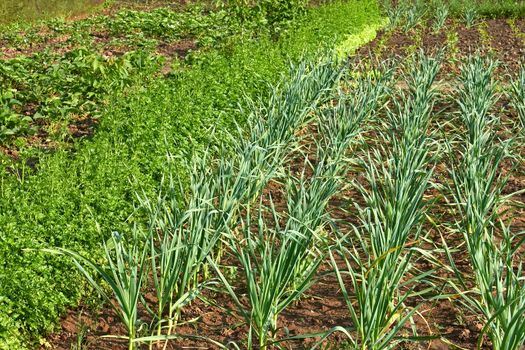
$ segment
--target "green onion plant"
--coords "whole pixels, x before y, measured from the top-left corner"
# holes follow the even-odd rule
[[[395,28],[402,20],[405,13],[405,7],[400,4],[396,4],[398,5],[393,4],[392,1],[388,0],[384,2],[384,6],[386,14],[389,20],[389,25],[387,26],[391,29]]]
[[[405,33],[408,32],[419,24],[425,15],[427,13],[426,12],[421,5],[420,7],[419,4],[415,4],[406,11],[406,14],[405,21],[402,28]]]
[[[470,28],[475,25],[479,18],[479,14],[477,10],[474,6],[469,6],[464,10],[463,17],[464,21],[467,28]]]
[[[312,282],[319,265],[324,259],[326,252],[326,239],[322,234],[327,218],[326,210],[329,200],[340,188],[346,169],[346,152],[361,130],[362,124],[381,95],[383,84],[372,87],[360,84],[359,92],[367,92],[366,99],[360,94],[356,94],[355,105],[349,105],[352,101],[341,93],[338,104],[321,113],[318,125],[321,135],[321,139],[316,146],[316,162],[313,166],[306,156],[304,171],[297,177],[289,171],[286,175],[286,210],[284,214],[278,212],[272,202],[266,206],[260,205],[256,210],[257,222],[253,223],[250,209],[239,232],[231,232],[229,238],[229,248],[241,265],[243,286],[247,289],[247,303],[243,303],[234,285],[224,277],[219,267],[215,265],[217,273],[237,306],[239,314],[243,316],[250,329],[247,342],[247,349],[254,346],[254,338],[258,339],[258,347],[264,349],[277,340],[278,316],[287,307],[299,298]],[[269,213],[272,218],[271,224],[262,219]],[[307,168],[311,169],[312,176],[306,176]],[[386,73],[382,79],[386,79]]]
[[[146,262],[149,248],[140,242],[138,230],[134,229],[134,235],[129,243],[117,232],[113,233],[108,243],[104,244],[105,254],[105,263],[103,264],[85,257],[78,253],[64,248],[42,249],[42,251],[54,254],[64,255],[70,258],[89,283],[102,298],[111,306],[127,330],[128,350],[136,349],[137,331],[140,326],[138,314],[141,290],[146,280]],[[106,285],[109,286],[110,294]]]

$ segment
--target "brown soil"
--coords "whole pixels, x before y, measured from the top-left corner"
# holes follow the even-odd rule
[[[458,41],[458,45],[461,55],[461,56],[465,56],[473,54],[482,49],[481,42],[480,34],[476,27],[469,28],[464,26],[460,26],[457,31],[459,39]]]
[[[491,45],[495,52],[496,57],[511,71],[517,71],[525,58],[525,44],[512,30],[512,29],[506,21],[500,20],[490,20],[488,23],[487,30],[491,38]]]
[[[163,43],[159,45],[157,49],[157,53],[165,57],[166,61],[162,70],[162,73],[166,75],[170,73],[172,69],[172,64],[175,59],[183,59],[191,52],[197,49],[197,46],[194,40],[188,40],[182,40],[177,42],[171,43]]]
[[[423,49],[427,52],[433,53],[446,45],[446,33],[443,31],[434,32],[429,28],[427,28],[424,33],[422,37],[422,43]]]
[[[336,326],[350,326],[348,316],[335,278],[331,276],[322,278],[310,289],[305,297],[291,308],[282,313],[279,322],[280,329],[278,337],[282,337],[321,332]],[[190,307],[183,309],[181,324],[176,330],[177,334],[185,336],[204,336],[224,344],[234,342],[243,347],[249,329],[243,324],[243,319],[227,310],[235,310],[235,306],[227,295],[205,292],[203,296],[213,301],[214,306],[197,299]],[[128,349],[125,341],[99,338],[107,334],[126,335],[125,330],[112,310],[107,308],[102,310],[81,313],[77,310],[68,312],[63,319],[61,331],[52,335],[48,340],[52,345],[52,349],[70,349],[76,342],[81,329],[87,329],[85,343],[87,349],[113,350],[120,349]],[[185,338],[178,340],[170,341],[167,349],[197,348],[216,349],[217,347],[207,341]],[[292,341],[286,342],[286,348],[297,349],[303,349],[314,344],[317,338],[312,338],[305,341]],[[342,342],[345,337],[341,334],[334,334],[330,339],[338,343]],[[143,312],[142,317],[148,318]],[[326,267],[321,270],[329,269]]]
[[[505,19],[499,19],[489,20],[486,24],[486,29],[490,37],[490,47],[482,42],[478,28],[475,26],[468,28],[462,23],[449,19],[444,27],[437,33],[428,28],[418,27],[406,33],[400,30],[396,30],[392,33],[381,31],[373,41],[359,49],[356,57],[367,60],[371,54],[374,60],[379,60],[397,57],[406,57],[407,53],[415,52],[420,49],[430,53],[435,52],[440,49],[446,49],[449,59],[454,49],[458,51],[455,59],[460,59],[476,52],[486,53],[493,52],[495,57],[505,66],[505,70],[515,73],[525,56],[525,41],[512,31]],[[444,78],[450,73],[454,74],[458,73],[458,65],[456,60],[448,60],[439,78]],[[457,42],[453,47],[447,40],[447,36],[452,36],[457,33]],[[524,33],[525,29],[525,21],[516,20],[516,24]],[[416,35],[415,30],[421,37],[421,45],[414,48]],[[379,52],[380,56],[373,56]]]

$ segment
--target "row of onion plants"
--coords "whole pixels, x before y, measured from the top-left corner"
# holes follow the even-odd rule
[[[456,276],[456,282],[451,282],[464,306],[479,318],[483,325],[478,343],[480,348],[488,336],[493,349],[521,349],[525,342],[525,323],[523,319],[525,311],[525,285],[522,255],[519,250],[524,240],[523,233],[514,232],[511,222],[510,200],[514,194],[506,194],[505,187],[512,171],[505,173],[500,170],[504,162],[512,160],[512,145],[514,138],[504,140],[497,131],[501,126],[499,117],[491,112],[498,98],[496,82],[492,76],[497,65],[493,60],[472,55],[464,64],[461,71],[459,95],[457,102],[460,108],[461,120],[465,131],[453,153],[449,172],[453,183],[450,189],[453,194],[457,220],[455,228],[463,237],[472,270],[471,274],[456,265],[453,256],[453,249],[447,248],[450,264]]]
[[[227,290],[237,306],[237,312],[242,315],[249,328],[246,345],[250,350],[254,345],[254,338],[258,340],[257,348],[264,349],[281,341],[277,337],[279,315],[293,302],[298,300],[314,281],[319,265],[325,260],[328,241],[325,232],[328,217],[326,212],[329,201],[341,187],[343,178],[347,171],[347,153],[361,132],[363,124],[372,112],[384,93],[389,74],[385,74],[373,82],[371,78],[364,78],[348,91],[338,93],[336,106],[326,108],[318,114],[318,139],[315,145],[315,161],[310,161],[308,155],[304,155],[304,168],[298,175],[290,170],[284,173],[284,189],[286,193],[286,211],[279,211],[271,199],[268,203],[260,202],[255,208],[255,215],[248,209],[241,228],[231,233],[228,241],[230,250],[236,258],[241,268],[242,274],[236,285],[225,277],[216,265],[216,270]],[[246,290],[247,303],[242,303],[243,290]]]
[[[412,336],[401,336],[401,330],[409,323],[413,323],[413,317],[418,307],[408,307],[407,298],[430,292],[434,287],[428,278],[433,271],[418,272],[413,265],[413,256],[419,251],[426,208],[424,194],[431,186],[430,179],[433,172],[433,158],[431,150],[437,148],[428,130],[435,97],[433,85],[440,67],[440,57],[433,58],[420,53],[415,60],[413,67],[404,78],[408,84],[408,92],[399,91],[397,98],[392,98],[393,108],[388,108],[386,121],[376,149],[368,154],[362,161],[365,172],[366,184],[355,183],[367,206],[356,205],[360,223],[353,226],[353,232],[341,233],[337,248],[330,251],[331,258],[353,325],[349,328],[336,327],[333,331],[340,331],[346,334],[353,349],[396,349],[402,341],[419,339],[414,326]],[[427,287],[415,289],[422,285]]]

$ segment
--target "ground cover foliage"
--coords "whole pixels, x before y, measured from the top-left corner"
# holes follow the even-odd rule
[[[2,91],[2,178],[0,206],[1,238],[0,256],[4,262],[0,275],[0,348],[12,349],[32,346],[51,330],[66,307],[76,306],[89,288],[67,259],[26,250],[41,247],[66,247],[97,261],[104,256],[101,238],[130,237],[134,225],[141,226],[148,222],[148,215],[135,210],[138,192],[149,198],[155,195],[163,175],[169,170],[175,181],[180,180],[185,188],[190,170],[185,166],[195,154],[222,139],[225,132],[247,124],[247,115],[239,109],[246,97],[265,100],[272,92],[268,84],[277,82],[290,63],[306,56],[315,56],[317,51],[382,20],[377,5],[372,1],[334,2],[315,9],[302,9],[286,18],[261,21],[261,10],[240,22],[228,15],[229,7],[210,13],[196,6],[183,14],[167,9],[142,12],[125,11],[75,22],[52,21],[39,26],[13,26],[2,34],[3,51],[8,56],[0,63]],[[159,40],[179,42],[189,38],[194,52],[181,58],[159,54]],[[96,44],[96,30],[105,32],[126,48],[119,53]],[[73,137],[75,129],[88,139]],[[227,151],[233,144],[221,143]],[[265,8],[263,14],[272,12]]]

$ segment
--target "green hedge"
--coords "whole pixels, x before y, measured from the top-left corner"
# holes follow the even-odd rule
[[[276,41],[264,35],[255,40],[240,36],[233,38],[221,48],[196,55],[186,64],[182,64],[167,76],[136,79],[126,91],[114,94],[103,111],[94,139],[76,144],[74,150],[61,150],[41,156],[36,173],[22,167],[15,172],[6,170],[1,177],[0,216],[0,261],[4,262],[0,274],[0,349],[28,348],[53,328],[64,309],[78,305],[85,289],[80,278],[70,263],[59,258],[23,250],[45,246],[65,246],[95,255],[100,251],[100,243],[113,231],[127,232],[132,222],[141,222],[141,216],[134,214],[135,192],[155,193],[166,167],[166,154],[187,158],[192,150],[204,147],[211,142],[210,134],[213,128],[218,132],[233,127],[235,121],[242,125],[244,118],[238,108],[245,95],[253,97],[264,96],[269,83],[275,83],[290,61],[296,61],[303,55],[314,54],[319,49],[330,47],[346,38],[382,21],[376,0],[352,0],[334,3],[310,10],[302,20],[294,22],[292,29]],[[186,176],[180,162],[176,162],[183,180]]]

